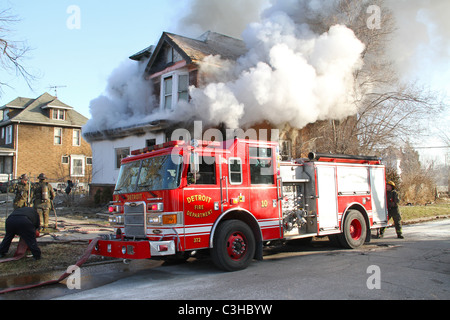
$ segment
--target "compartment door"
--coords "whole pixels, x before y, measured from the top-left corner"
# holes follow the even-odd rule
[[[372,196],[372,208],[373,218],[374,224],[382,224],[387,222],[387,214],[386,197],[385,174],[385,168],[383,167],[370,168],[370,176]]]
[[[336,176],[336,167],[318,166],[316,170],[317,174],[317,193],[318,197],[317,201],[318,209],[317,207],[318,214],[319,230],[325,230],[338,228],[338,214],[337,199]]]

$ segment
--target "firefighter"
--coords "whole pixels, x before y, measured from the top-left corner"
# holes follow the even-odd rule
[[[386,185],[387,195],[388,217],[388,219],[392,218],[394,222],[395,230],[396,228],[397,237],[400,239],[404,239],[402,232],[402,225],[401,216],[398,205],[399,203],[399,197],[398,192],[394,189],[396,189],[396,185],[393,181],[389,181]],[[383,237],[384,232],[385,228],[380,229],[380,237]]]
[[[34,195],[33,199],[34,207],[37,211],[41,220],[42,227],[43,227],[42,231],[44,234],[48,234],[48,230],[49,216],[52,201],[55,197],[55,194],[51,185],[46,181],[47,179],[44,173],[42,173],[38,176],[39,182],[34,184],[33,191],[33,195]]]
[[[5,222],[6,234],[0,246],[0,258],[3,258],[8,252],[12,241],[15,235],[19,235],[25,242],[32,253],[35,260],[39,260],[41,257],[41,251],[37,244],[36,237],[39,236],[40,220],[36,209],[28,207],[23,207],[14,210],[8,217]]]
[[[29,180],[27,174],[23,174],[19,177],[20,181],[12,186],[10,192],[14,193],[15,197],[13,203],[13,208],[15,209],[23,207],[29,207],[31,204],[32,195],[31,194],[31,186],[28,180]]]

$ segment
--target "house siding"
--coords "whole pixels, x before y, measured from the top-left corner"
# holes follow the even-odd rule
[[[115,186],[120,171],[116,166],[116,159],[115,150],[121,148],[129,148],[130,152],[134,150],[141,149],[145,147],[146,140],[155,139],[157,144],[164,143],[165,141],[165,133],[147,133],[146,135],[138,136],[132,136],[114,140],[106,140],[92,141],[91,145],[93,152],[93,169],[92,181],[90,190],[93,195],[97,187],[111,186]]]

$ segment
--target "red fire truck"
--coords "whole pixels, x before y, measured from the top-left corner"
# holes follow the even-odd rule
[[[286,162],[280,161],[279,148],[277,142],[268,142],[236,139],[223,142],[197,141],[190,142],[174,141],[132,152],[132,156],[123,160],[110,211],[115,233],[100,240],[93,251],[97,255],[127,259],[172,258],[186,259],[192,253],[202,249],[208,249],[215,264],[223,270],[232,271],[246,268],[253,259],[263,259],[263,245],[272,240],[286,240],[319,236],[336,237],[345,248],[358,248],[370,239],[371,230],[387,226],[387,216],[385,184],[385,168],[377,158],[371,157],[319,154],[310,154],[309,158]]]

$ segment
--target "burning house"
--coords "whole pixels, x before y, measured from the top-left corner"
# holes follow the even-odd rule
[[[107,92],[90,103],[92,118],[83,129],[84,136],[91,144],[93,151],[93,172],[92,189],[115,185],[119,171],[120,161],[134,150],[172,140],[195,138],[211,139],[211,135],[203,136],[205,132],[214,127],[212,140],[231,138],[236,136],[280,141],[282,156],[286,159],[303,155],[308,152],[316,150],[316,140],[312,134],[317,123],[334,119],[343,119],[357,113],[353,100],[354,72],[362,67],[361,55],[365,45],[355,37],[353,31],[342,25],[332,26],[327,33],[317,35],[304,24],[298,24],[288,14],[268,13],[261,22],[249,25],[243,34],[243,40],[208,31],[196,39],[164,32],[156,46],[151,46],[132,56],[110,76]]]
[[[131,56],[130,59],[138,63],[137,77],[141,76],[140,82],[151,87],[151,108],[145,112],[134,114],[123,123],[120,115],[115,119],[108,119],[98,127],[93,126],[93,121],[84,128],[84,137],[91,143],[93,152],[93,178],[91,187],[94,191],[99,188],[108,187],[115,185],[122,159],[130,155],[133,150],[165,142],[174,138],[180,139],[173,136],[179,128],[186,129],[194,138],[194,122],[197,118],[191,114],[183,119],[176,114],[178,105],[182,102],[188,103],[190,99],[189,92],[190,87],[198,88],[207,86],[213,80],[216,69],[226,67],[226,63],[233,63],[246,53],[247,49],[243,41],[217,33],[209,31],[195,39],[185,37],[170,33],[164,32],[156,47],[151,46]],[[261,128],[267,133],[266,138],[272,139],[271,131],[272,126],[266,121],[251,127],[257,135]],[[222,133],[222,137],[226,137],[226,125],[218,119],[216,127]],[[287,140],[283,142],[285,156],[291,156],[291,142]],[[201,126],[200,134],[212,127],[211,123],[207,121],[206,126]],[[205,59],[220,56],[220,59],[211,59],[205,64]],[[128,104],[127,108],[134,108]]]
[[[164,32],[156,47],[151,46],[131,56],[130,59],[137,62],[134,75],[138,80],[139,84],[147,87],[142,91],[147,91],[137,103],[137,108],[129,101],[130,97],[121,95],[125,101],[119,110],[125,111],[123,115],[107,113],[93,119],[84,129],[83,135],[92,145],[94,163],[92,189],[111,186],[115,185],[120,166],[120,161],[125,157],[129,156],[132,150],[150,146],[170,140],[174,131],[181,127],[193,130],[193,122],[185,121],[174,115],[178,104],[182,101],[189,102],[189,87],[204,87],[208,82],[208,74],[200,71],[200,67],[205,58],[211,56],[219,56],[226,61],[235,61],[247,51],[245,44],[242,40],[237,39],[213,32],[208,32],[196,39],[189,38],[170,33]],[[112,100],[101,96],[94,104],[110,106]],[[147,104],[147,109],[136,112],[143,104]],[[125,82],[127,86],[131,86],[129,77]],[[110,89],[115,92],[115,86],[111,85]],[[129,94],[134,96],[135,87]],[[220,68],[219,64],[212,66]],[[103,117],[103,121],[97,119]]]

